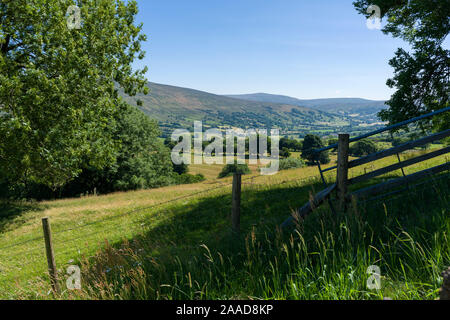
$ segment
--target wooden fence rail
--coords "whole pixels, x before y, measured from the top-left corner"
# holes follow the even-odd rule
[[[396,187],[428,177],[450,169],[450,164],[448,161],[447,163],[424,170],[415,173],[410,175],[392,180],[372,186],[358,190],[348,196],[347,199],[349,199],[349,196],[354,196],[358,198],[368,197],[369,196],[378,194],[388,189]]]
[[[354,184],[359,183],[390,172],[406,167],[410,166],[414,164],[428,160],[436,157],[450,152],[450,146],[423,155],[394,164],[365,174],[351,179],[349,180],[349,184]]]
[[[450,146],[437,150],[409,159],[402,161],[399,154],[402,152],[437,141],[439,141],[450,136],[450,129],[440,132],[384,150],[350,161],[348,159],[349,145],[351,142],[358,141],[364,138],[390,130],[396,129],[402,126],[450,111],[450,107],[422,116],[354,138],[350,139],[348,134],[339,134],[338,144],[315,150],[316,154],[337,147],[338,153],[337,165],[322,170],[319,163],[318,168],[326,188],[313,197],[301,208],[297,211],[297,219],[305,216],[311,212],[328,198],[331,204],[330,198],[333,191],[336,190],[340,209],[344,209],[346,204],[352,197],[361,198],[365,198],[374,195],[381,194],[385,195],[385,191],[423,179],[450,169],[450,163],[447,158],[446,163],[408,175],[404,173],[403,168],[446,154],[450,152]],[[354,168],[393,155],[397,155],[399,162],[370,172],[365,171],[362,175],[348,179],[348,172],[350,168]],[[363,182],[399,169],[402,169],[403,177],[394,179],[361,189],[349,194],[348,191],[348,186]],[[337,169],[336,178],[336,183],[327,187],[323,173],[329,171]],[[281,226],[284,227],[291,225],[296,219],[295,215],[287,219]]]
[[[427,144],[436,141],[441,140],[446,137],[450,136],[450,129],[437,133],[418,140],[408,142],[393,148],[388,149],[368,155],[364,157],[354,160],[349,163],[349,168],[357,167],[358,166],[381,159],[390,156],[395,155],[404,151],[413,149],[413,148]]]

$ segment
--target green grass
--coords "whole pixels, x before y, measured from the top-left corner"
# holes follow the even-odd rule
[[[450,264],[449,247],[449,181],[444,179],[435,180],[424,189],[411,190],[390,201],[355,205],[346,213],[332,214],[327,205],[321,208],[293,230],[277,232],[277,227],[292,211],[307,202],[310,193],[324,188],[318,181],[316,168],[309,167],[284,171],[272,177],[249,176],[244,178],[242,205],[242,232],[237,240],[230,229],[231,194],[230,177],[219,181],[211,179],[199,184],[50,202],[3,205],[0,229],[0,297],[8,299],[52,299],[49,289],[40,220],[44,216],[50,216],[57,263],[63,285],[66,265],[77,263],[82,266],[83,288],[81,292],[65,292],[58,298],[117,299],[378,299],[385,297],[396,299],[435,299],[440,282],[439,273]],[[371,265],[381,266],[383,286],[379,292],[366,289],[367,269]],[[408,173],[445,162],[445,157],[440,157],[407,169]],[[394,156],[375,162],[371,170],[397,161]],[[354,168],[350,176],[364,172],[364,168]],[[167,200],[172,202],[150,207]],[[369,182],[377,183],[386,177]],[[22,242],[17,247],[7,247]],[[313,176],[310,180],[298,180]]]

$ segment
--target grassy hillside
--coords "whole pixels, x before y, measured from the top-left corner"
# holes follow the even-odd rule
[[[138,99],[143,102],[141,109],[152,118],[159,120],[165,135],[171,134],[174,128],[192,128],[194,120],[202,120],[205,127],[224,128],[233,127],[244,128],[264,128],[268,129],[276,127],[282,129],[284,133],[294,130],[300,130],[306,133],[312,128],[332,129],[337,130],[350,124],[350,118],[345,116],[333,114],[300,106],[281,103],[246,101],[190,89],[153,83],[149,83],[150,94],[146,95],[139,95],[133,98],[125,97],[128,102],[135,105]]]
[[[242,231],[240,240],[234,240],[230,231],[231,179],[215,179],[221,167],[195,166],[190,171],[206,174],[209,178],[201,184],[168,187],[158,189],[38,203],[4,204],[1,210],[0,239],[0,298],[50,298],[40,219],[46,215],[51,219],[56,258],[63,287],[66,276],[65,267],[76,262],[82,266],[83,290],[79,292],[63,292],[63,298],[146,299],[185,299],[198,298],[221,299],[240,298],[263,299],[375,299],[387,296],[394,298],[435,299],[439,285],[439,272],[450,263],[448,235],[450,231],[448,179],[429,183],[425,189],[412,189],[399,199],[356,206],[348,212],[333,216],[326,206],[308,218],[291,233],[278,234],[275,229],[293,210],[307,202],[310,191],[322,189],[315,167],[289,170],[270,177],[258,176],[256,172],[243,178]],[[367,267],[374,264],[381,266],[384,286],[380,292],[366,289]],[[447,161],[443,156],[408,168],[406,174]],[[376,161],[374,169],[397,161],[396,156]],[[363,172],[365,168],[353,168],[349,176]],[[327,177],[329,181],[334,177],[331,172]]]
[[[305,107],[330,113],[351,116],[357,119],[369,122],[374,122],[378,121],[376,114],[380,111],[386,108],[385,101],[377,101],[358,98],[341,98],[319,99],[306,100],[298,99],[287,96],[267,94],[265,93],[255,93],[257,94],[233,95],[229,95],[229,97],[251,101],[281,103]]]

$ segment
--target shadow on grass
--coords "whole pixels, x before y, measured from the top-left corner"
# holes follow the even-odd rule
[[[147,244],[154,248],[150,253],[161,258],[165,255],[172,256],[187,256],[204,244],[213,250],[238,251],[237,243],[241,244],[239,249],[246,249],[242,246],[247,235],[254,230],[259,234],[270,234],[275,235],[277,229],[294,211],[302,206],[307,202],[311,195],[323,189],[323,185],[317,182],[311,185],[301,186],[295,185],[274,187],[269,186],[250,188],[243,191],[241,202],[241,232],[239,237],[234,234],[231,228],[231,194],[201,198],[174,205],[158,214],[163,217],[157,225],[149,228],[134,239]],[[418,190],[414,189],[400,193],[400,199],[382,198],[378,201],[360,203],[357,210],[368,224],[383,228],[380,224],[380,215],[385,215],[385,205],[388,204],[391,219],[398,219],[405,223],[404,228],[416,228],[418,219],[426,219],[426,216],[419,216],[410,212],[418,213],[423,212],[440,200],[433,190]],[[326,202],[318,211],[311,214],[310,220],[324,219],[324,212],[331,212],[330,206]],[[385,181],[385,178],[372,179],[369,183],[364,183],[360,187],[376,184]],[[432,233],[440,227],[426,223],[428,232]],[[141,225],[152,224],[148,219],[154,219],[154,215],[139,221]],[[113,247],[120,247],[123,242],[118,242]],[[446,187],[448,191],[448,180],[443,179]],[[349,208],[348,213],[354,212],[355,208]],[[435,194],[434,199],[430,198],[430,194]],[[417,196],[420,191],[421,197]],[[338,213],[339,217],[344,214]]]
[[[297,209],[304,205],[312,195],[323,189],[323,185],[317,182],[310,185],[302,186],[297,185],[273,187],[269,186],[250,188],[243,191],[241,202],[241,232],[238,238],[231,228],[231,194],[212,196],[205,198],[200,198],[176,204],[158,213],[162,220],[156,225],[152,224],[153,215],[138,222],[143,226],[153,225],[133,239],[151,245],[154,249],[152,253],[161,257],[167,254],[171,256],[189,254],[189,250],[198,249],[202,243],[213,249],[235,249],[236,239],[242,240],[254,229],[260,234],[269,233],[275,233],[278,227]],[[359,203],[358,210],[369,224],[379,225],[379,213],[385,214],[385,204],[388,204],[391,218],[398,218],[403,221],[409,221],[405,228],[416,226],[414,221],[420,217],[411,214],[412,209],[416,212],[424,212],[444,195],[437,195],[433,189],[419,189],[413,188],[402,192],[392,199],[382,197],[378,200]],[[318,211],[310,215],[319,219],[324,218],[321,213],[332,211],[326,202]],[[369,182],[359,184],[359,188],[380,183],[396,176],[373,179]],[[449,188],[448,179],[442,178],[436,183],[447,184],[444,188]],[[123,241],[112,245],[117,248],[122,247]],[[438,227],[429,225],[430,233]],[[355,208],[349,208],[348,213],[354,212]],[[430,193],[435,196],[430,199]],[[419,191],[421,196],[416,196]]]
[[[26,222],[28,218],[24,217],[27,213],[32,212],[42,211],[46,208],[38,203],[26,202],[2,202],[0,199],[0,234],[6,231],[13,225],[20,225]]]
[[[163,255],[163,251],[167,251],[171,256],[186,253],[186,250],[191,250],[205,244],[212,248],[227,247],[227,244],[232,244],[237,237],[231,229],[231,194],[227,194],[198,199],[175,205],[159,213],[163,218],[159,224],[150,228],[144,233],[138,237],[139,241],[150,242],[154,243],[159,255]],[[313,186],[281,186],[272,190],[268,187],[250,188],[243,191],[241,202],[241,239],[254,227],[258,230],[268,230],[275,231],[277,226],[283,222],[295,209],[303,205],[309,197],[309,193]],[[144,219],[139,222],[145,225],[148,221]],[[314,185],[316,190],[320,190],[320,185]]]
[[[106,271],[127,265],[129,272],[108,273],[108,281],[114,284],[114,293],[124,293],[121,289],[125,283],[132,283],[140,267],[142,285],[134,288],[150,288],[155,292],[142,294],[146,298],[158,298],[165,285],[171,281],[178,284],[187,273],[189,278],[183,284],[185,288],[191,288],[190,275],[205,282],[211,281],[205,273],[212,272],[208,263],[204,264],[204,259],[225,259],[225,264],[214,264],[215,276],[218,280],[217,295],[233,296],[235,289],[227,293],[220,291],[222,281],[229,279],[237,283],[253,276],[255,284],[259,276],[268,271],[272,256],[285,259],[281,249],[282,243],[289,243],[289,233],[278,234],[276,229],[292,211],[307,202],[310,194],[321,190],[323,186],[317,183],[307,186],[263,186],[244,189],[241,206],[241,234],[239,238],[230,230],[231,195],[217,195],[176,204],[159,213],[163,218],[157,225],[153,225],[130,241],[116,243],[102,251],[88,263],[103,275],[92,281],[103,286]],[[298,229],[310,253],[324,252],[304,257],[310,261],[312,267],[325,261],[329,264],[338,263],[329,252],[346,253],[341,257],[342,267],[347,266],[360,252],[366,252],[372,246],[384,247],[387,253],[384,257],[390,261],[388,265],[397,268],[399,261],[415,260],[418,256],[410,256],[402,235],[406,232],[423,247],[434,251],[433,235],[443,235],[447,227],[442,210],[448,205],[450,181],[446,179],[442,181],[434,181],[421,189],[412,189],[401,194],[400,198],[351,208],[345,213],[332,214],[326,204],[307,218]],[[256,261],[247,257],[250,251],[246,247],[254,238],[260,243],[255,250],[260,268],[251,275],[244,272]],[[129,292],[124,295],[133,299],[140,295],[135,292]],[[316,243],[318,239],[333,242],[327,246]],[[141,219],[142,224],[150,224],[152,217]],[[383,180],[373,179],[372,184]],[[278,241],[279,237],[287,237],[282,241]],[[261,294],[255,291],[247,294]],[[279,259],[280,264],[287,264]],[[291,270],[285,266],[283,270]]]

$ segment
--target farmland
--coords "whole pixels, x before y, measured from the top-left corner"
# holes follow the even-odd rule
[[[65,267],[75,263],[82,266],[83,290],[74,292],[64,291],[60,298],[155,299],[224,298],[286,299],[309,298],[327,299],[346,298],[352,299],[389,297],[396,298],[431,299],[436,297],[440,270],[449,263],[448,236],[450,226],[448,218],[448,180],[435,179],[430,188],[412,189],[404,195],[409,201],[386,200],[378,203],[358,205],[348,213],[334,216],[326,206],[312,215],[292,233],[278,234],[275,228],[286,218],[309,199],[310,191],[321,189],[316,166],[283,171],[273,176],[259,176],[254,165],[251,174],[243,177],[242,222],[243,231],[240,239],[232,238],[229,219],[231,204],[231,178],[217,179],[222,166],[192,165],[189,172],[204,174],[207,179],[203,183],[36,203],[30,202],[3,204],[0,243],[0,282],[2,298],[23,298],[54,299],[49,289],[40,218],[50,217],[57,265],[62,279],[66,278]],[[379,263],[386,274],[386,285],[380,292],[365,289],[366,268]],[[446,162],[445,155],[405,169],[407,174]],[[376,161],[370,171],[397,161],[396,156]],[[350,177],[359,174],[368,168],[358,167],[351,170]],[[328,173],[327,180],[332,181],[334,173]],[[331,166],[337,157],[332,156]]]

